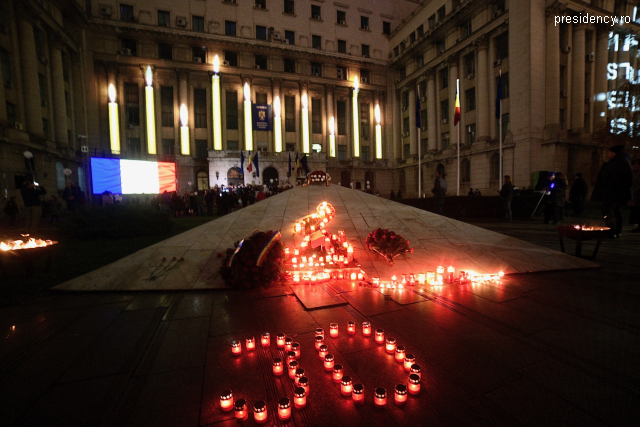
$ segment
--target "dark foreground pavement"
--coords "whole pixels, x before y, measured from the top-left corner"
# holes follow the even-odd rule
[[[307,408],[293,411],[292,426],[391,425],[521,425],[640,426],[640,286],[638,260],[640,235],[625,233],[621,239],[604,241],[598,256],[599,269],[531,274],[509,277],[502,285],[446,286],[441,289],[424,289],[423,298],[408,290],[399,303],[373,290],[346,283],[326,289],[345,304],[307,312],[286,286],[263,291],[217,291],[197,293],[51,293],[23,304],[0,310],[3,339],[0,349],[0,425],[77,426],[159,426],[236,425],[233,414],[220,411],[219,394],[228,388],[251,405],[262,398],[268,403],[269,425],[286,425],[276,418],[276,401],[282,396],[293,397],[292,380],[271,374],[271,359],[282,354],[275,346],[275,333],[286,332],[302,345],[300,363],[311,382]],[[390,400],[381,410],[373,404],[373,389],[383,385],[391,394],[396,383],[407,383],[407,373],[371,339],[346,334],[346,321],[370,321],[414,354],[422,370],[422,390],[401,409]],[[354,406],[325,373],[313,345],[315,328],[322,327],[328,332],[330,322],[340,323],[340,337],[326,340],[330,351],[345,368],[345,373],[365,385],[365,406]],[[477,225],[558,250],[555,228],[531,222],[516,222],[511,224],[483,223]],[[247,354],[243,339],[270,331],[272,345]],[[229,344],[234,338],[243,341],[243,355],[232,358]],[[249,419],[239,424],[253,425],[252,410]],[[590,241],[582,253],[590,253]]]

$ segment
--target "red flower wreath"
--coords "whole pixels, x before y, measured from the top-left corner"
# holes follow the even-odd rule
[[[377,228],[374,232],[369,233],[365,242],[368,249],[371,251],[383,256],[388,261],[390,265],[394,265],[394,258],[407,252],[413,253],[413,249],[409,245],[409,240],[404,239],[401,235],[397,234],[393,231],[386,229]]]

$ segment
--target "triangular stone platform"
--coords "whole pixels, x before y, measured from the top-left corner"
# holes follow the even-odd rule
[[[464,223],[375,196],[334,185],[330,187],[316,186],[299,187],[285,192],[146,248],[113,263],[59,285],[54,289],[83,291],[146,290],[178,290],[226,288],[218,274],[220,260],[216,255],[256,230],[281,230],[283,242],[291,247],[293,240],[293,222],[314,211],[322,200],[332,204],[337,213],[326,229],[333,234],[345,229],[347,239],[354,247],[354,255],[368,276],[389,280],[392,274],[413,273],[435,270],[438,265],[446,266],[453,265],[458,270],[470,270],[482,273],[518,273],[598,267],[594,263]],[[364,242],[368,233],[379,227],[390,229],[410,240],[415,253],[397,257],[394,268],[365,249]],[[305,306],[305,292],[297,296]]]

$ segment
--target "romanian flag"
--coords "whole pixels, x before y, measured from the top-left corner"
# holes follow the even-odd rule
[[[252,172],[252,162],[254,154],[249,154],[247,170],[249,171],[247,172]]]
[[[459,95],[458,91],[456,90],[455,106],[454,111],[454,127],[455,125],[456,127],[460,120],[461,116],[460,106]]]
[[[259,255],[256,261],[256,266],[260,267],[266,258],[267,254],[276,242],[281,238],[281,234],[279,231],[275,231],[270,237],[261,250]]]
[[[300,172],[301,166],[300,161],[298,157],[298,152],[296,152],[296,157],[295,161],[296,167],[296,173],[299,177],[300,174]]]

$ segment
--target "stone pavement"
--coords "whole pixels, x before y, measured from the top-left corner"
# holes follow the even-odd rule
[[[0,309],[0,325],[4,338],[0,351],[0,418],[2,425],[37,426],[211,426],[237,425],[232,414],[221,411],[218,403],[221,391],[231,388],[236,398],[245,398],[250,406],[259,399],[267,400],[270,425],[322,426],[423,425],[638,426],[640,419],[637,403],[640,399],[640,298],[637,256],[640,236],[624,233],[622,239],[604,242],[598,256],[599,269],[546,272],[509,276],[502,285],[450,286],[428,289],[419,296],[408,292],[402,298],[346,283],[320,288],[345,304],[335,307],[306,311],[288,286],[252,291],[50,293],[28,303]],[[271,359],[281,355],[273,339],[270,348],[246,353],[243,340],[265,331],[287,333],[302,345],[300,363],[311,382],[307,408],[293,411],[293,419],[286,424],[275,419],[277,398],[292,397],[292,380],[271,374]],[[396,407],[391,398],[385,408],[377,409],[373,403],[373,390],[381,385],[391,392],[396,383],[406,383],[406,372],[371,339],[344,334],[348,320],[371,322],[413,353],[422,369],[422,390],[418,396],[410,396],[405,408]],[[365,406],[357,407],[340,395],[339,388],[325,373],[313,345],[314,329],[322,327],[327,331],[331,322],[340,323],[340,337],[325,339],[330,351],[351,377],[365,385]],[[484,223],[483,227],[553,249],[559,248],[554,228],[530,222],[508,224]],[[243,341],[243,354],[235,359],[230,352],[231,340]],[[252,417],[241,425],[254,425]]]

